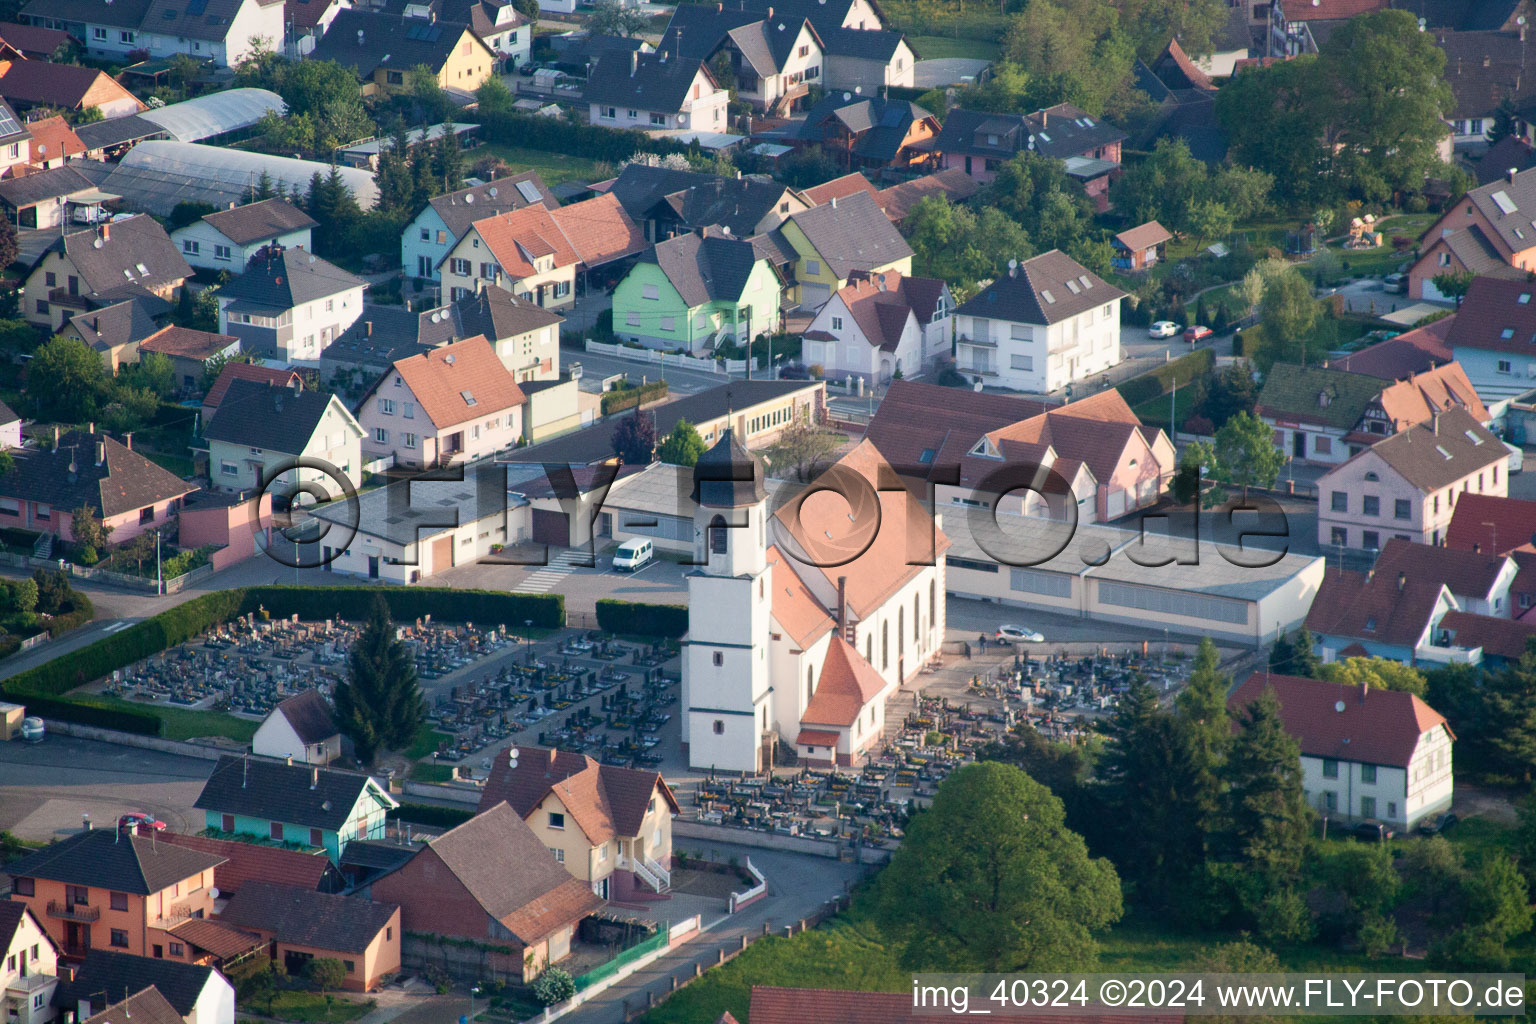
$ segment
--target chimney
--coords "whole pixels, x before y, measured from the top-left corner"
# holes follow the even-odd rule
[[[835,195],[831,197],[830,202],[831,207],[835,209],[837,205],[837,198],[839,198]]]
[[[638,65],[638,59],[639,55],[638,51],[631,51],[631,76],[633,77],[637,73]]]
[[[846,631],[846,590],[847,576],[839,576],[837,583],[837,622],[840,632]]]
[[[1405,588],[1407,580],[1406,572],[1399,571],[1397,582],[1397,588],[1399,593],[1403,592]]]
[[[237,205],[236,201],[230,201],[227,206],[227,210],[232,210],[236,209]]]
[[[318,767],[312,767],[311,778],[311,784],[310,789],[313,790],[318,787]]]
[[[59,447],[60,437],[60,427],[55,424],[53,438],[53,450],[57,451]]]
[[[293,761],[293,755],[290,753],[285,755],[285,764],[292,767]]]
[[[774,15],[774,8],[770,6],[766,8],[766,19],[771,21]]]
[[[124,432],[123,443],[128,450],[132,451],[133,437],[133,432]]]
[[[1365,703],[1369,688],[1368,683],[1361,682],[1360,696],[1359,699],[1361,704]]]
[[[1438,436],[1438,429],[1439,411],[1433,413],[1431,418],[1432,422],[1432,430],[1435,435]]]
[[[242,757],[242,789],[246,788],[248,780],[248,757]]]
[[[1048,112],[1043,109],[1040,111],[1041,119],[1041,124],[1042,128],[1048,127]]]
[[[1518,172],[1517,168],[1512,167],[1507,169],[1507,180],[1509,183],[1513,183]]]
[[[110,221],[105,221],[100,224],[100,231],[99,231],[101,240],[105,242],[110,240]]]
[[[103,439],[96,442],[96,455],[95,464],[98,468],[105,462],[105,443]]]
[[[84,831],[91,831],[93,827],[90,815],[87,813],[82,815],[82,826]]]
[[[370,320],[365,322],[365,335],[371,337],[373,330],[373,322]]]

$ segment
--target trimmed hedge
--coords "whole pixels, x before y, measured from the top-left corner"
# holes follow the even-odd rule
[[[239,592],[242,596],[238,614],[253,612],[262,606],[275,617],[287,617],[296,614],[302,619],[318,620],[336,616],[356,620],[366,618],[375,593],[383,593],[394,620],[406,623],[429,614],[440,620],[520,627],[529,620],[539,628],[562,628],[565,624],[564,599],[561,594],[515,594],[509,592],[416,587],[398,588],[291,586],[257,586]]]
[[[646,402],[658,401],[665,398],[669,392],[665,379],[634,387],[606,392],[601,396],[601,413],[605,416],[635,407]]]
[[[564,120],[510,112],[477,114],[485,141],[582,157],[616,164],[641,152],[664,155],[689,152],[689,147],[660,138],[654,138],[637,131],[619,130]]]
[[[666,605],[608,599],[599,599],[596,603],[596,616],[599,627],[605,631],[622,634],[671,638],[680,638],[688,629],[688,608],[683,605]]]
[[[1120,384],[1117,388],[1128,405],[1137,406],[1167,393],[1175,382],[1182,387],[1197,378],[1210,373],[1215,366],[1215,354],[1211,348],[1200,349],[1161,365],[1149,372]]]
[[[402,820],[412,824],[452,828],[464,823],[474,817],[474,812],[457,808],[409,803],[401,803],[398,807],[387,811],[387,820]]]

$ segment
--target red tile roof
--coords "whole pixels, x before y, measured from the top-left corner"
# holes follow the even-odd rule
[[[802,722],[812,725],[849,727],[856,721],[868,705],[879,696],[886,684],[877,671],[841,636],[834,636],[829,645],[813,695],[801,717]]]
[[[1451,348],[1464,347],[1526,355],[1536,332],[1536,286],[1522,276],[1515,280],[1481,276],[1474,278],[1455,316],[1445,341]]]
[[[1491,417],[1460,364],[1451,362],[1383,388],[1378,400],[1390,420],[1398,424],[1425,423],[1434,413],[1462,407],[1480,423],[1486,423]]]
[[[1480,615],[1459,611],[1446,613],[1437,628],[1447,632],[1455,646],[1470,648],[1481,647],[1485,655],[1491,655],[1515,661],[1526,653],[1528,642],[1536,636],[1536,622],[1524,622],[1494,616]]]
[[[324,853],[309,853],[245,842],[165,832],[158,834],[157,840],[222,857],[226,860],[215,868],[215,883],[224,897],[237,892],[243,884],[254,881],[277,883],[318,891],[321,887],[331,863]]]
[[[1446,534],[1445,543],[1448,548],[1470,551],[1476,549],[1485,552],[1503,554],[1536,544],[1536,501],[1494,496],[1468,492],[1460,495]]]
[[[275,369],[248,363],[230,363],[225,365],[205,396],[202,404],[205,409],[215,409],[220,403],[233,380],[247,380],[263,382],[273,386],[287,386],[295,382],[302,383],[302,379],[296,371],[284,369]]]
[[[1390,538],[1382,549],[1372,569],[1375,576],[1394,581],[1401,574],[1418,583],[1443,584],[1455,595],[1482,598],[1488,597],[1501,573],[1505,570],[1508,560],[1505,556],[1488,554],[1478,555],[1450,548],[1418,543],[1398,538]]]
[[[821,746],[834,747],[837,743],[839,738],[837,732],[807,729],[802,729],[799,733],[796,740],[796,745]]]
[[[1305,625],[1314,634],[1371,641],[1393,645],[1416,646],[1428,629],[1445,585],[1411,578],[1401,579],[1344,570],[1328,571],[1309,609]]]
[[[395,362],[393,367],[416,398],[423,412],[439,430],[488,416],[500,416],[504,411],[526,404],[526,396],[483,335],[428,350]]]
[[[196,360],[205,360],[238,343],[237,337],[172,325],[161,329],[139,343],[140,351],[158,352],[170,356],[176,356]]]
[[[1399,380],[1448,362],[1453,358],[1452,348],[1445,342],[1457,317],[1453,314],[1420,328],[1415,329],[1330,362],[1330,368],[1350,371],[1389,380]]]
[[[44,161],[82,156],[86,151],[86,147],[62,116],[57,115],[28,123],[27,130],[32,134],[31,155],[33,162],[41,165]]]
[[[1286,21],[1346,20],[1360,15],[1385,10],[1388,6],[1388,0],[1278,0]]]
[[[1135,252],[1144,250],[1171,240],[1172,234],[1155,219],[1119,233],[1113,237],[1113,241],[1123,248]]]
[[[1445,718],[1411,693],[1265,673],[1254,673],[1228,697],[1228,709],[1236,715],[1270,688],[1276,693],[1286,731],[1296,739],[1303,755],[1406,768],[1422,735],[1443,726],[1449,733]]]
[[[772,617],[800,649],[806,649],[835,625],[833,617],[809,589],[782,552],[776,545],[770,545],[767,551],[767,561],[775,566],[771,607]]]
[[[553,214],[555,221],[587,267],[596,267],[644,250],[648,245],[643,232],[624,210],[616,196],[606,195],[557,208]]]
[[[816,205],[828,202],[834,197],[840,199],[861,192],[866,192],[873,196],[878,196],[878,189],[860,172],[854,172],[802,191],[802,195]]]
[[[497,754],[479,806],[484,813],[505,800],[523,819],[533,812],[552,790],[578,826],[592,843],[602,843],[618,836],[638,836],[651,800],[658,792],[675,814],[679,809],[675,798],[659,773],[600,764],[584,754],[539,747],[520,748],[517,768],[512,767],[507,748]]]
[[[753,986],[748,1021],[752,1024],[927,1024],[937,1019],[932,1012],[915,1010],[910,993],[858,992],[843,990]],[[1142,1016],[1107,1012],[1100,1014],[1069,1015],[1031,1014],[989,1014],[986,1019],[1004,1024],[1134,1024],[1182,1024],[1184,1017],[1179,1014],[1154,1014]]]
[[[219,958],[233,958],[249,952],[263,945],[261,936],[218,920],[190,918],[170,929],[170,934]]]

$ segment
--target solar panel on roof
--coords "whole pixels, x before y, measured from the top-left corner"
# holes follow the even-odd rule
[[[0,103],[0,138],[22,131],[21,127],[15,115],[6,104]]]
[[[532,182],[526,181],[520,181],[515,184],[517,189],[524,199],[531,203],[542,202],[542,197],[537,188]]]
[[[1503,214],[1510,214],[1515,213],[1518,207],[1508,194],[1505,191],[1501,190],[1492,194],[1491,199]]]

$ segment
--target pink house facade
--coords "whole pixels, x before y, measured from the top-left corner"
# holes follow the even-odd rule
[[[1444,542],[1458,497],[1467,493],[1504,497],[1508,492],[1508,449],[1464,410],[1456,409],[1366,448],[1319,479],[1318,542],[1325,549],[1379,550],[1393,537],[1434,546]]]

